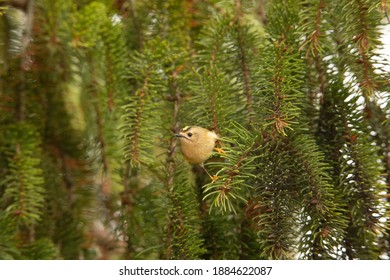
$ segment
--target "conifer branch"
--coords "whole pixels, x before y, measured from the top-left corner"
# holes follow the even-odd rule
[[[129,5],[128,12],[129,10],[130,17],[134,26],[136,37],[137,39],[136,42],[138,50],[143,48],[143,42],[144,40],[142,32],[141,25],[139,18],[136,12],[136,9],[134,4],[134,0],[130,0],[128,1]]]
[[[272,0],[197,1],[179,0],[121,0],[112,5],[108,1],[30,0],[18,5],[14,0],[1,3],[0,47],[0,259],[289,259],[376,259],[389,257],[389,229],[387,225],[389,211],[390,149],[387,60],[379,53],[382,44],[380,30],[388,8],[386,1]],[[172,134],[184,125],[195,125],[214,130],[218,134],[217,151],[205,163],[205,168],[213,175],[210,184],[207,176],[188,164],[177,150],[178,140]]]
[[[167,100],[173,102],[173,111],[171,131],[175,134],[179,128],[179,112],[181,100],[181,94],[178,88],[177,81],[176,79],[180,69],[174,69],[170,76],[171,78],[170,85],[171,83],[170,94],[170,98]],[[167,167],[168,175],[168,186],[172,187],[174,182],[175,164],[175,160],[174,160],[177,143],[177,137],[171,137],[168,149],[167,159],[168,169]]]
[[[244,86],[244,90],[246,98],[248,122],[250,126],[253,123],[254,119],[253,100],[253,96],[251,86],[250,70],[248,66],[248,61],[246,53],[246,46],[244,43],[244,36],[241,24],[242,11],[241,10],[241,0],[235,0],[236,6],[235,24],[237,29],[238,35],[238,42],[239,57],[241,66],[241,70],[243,77]]]
[[[96,80],[97,74],[95,70],[95,66],[92,60],[91,56],[89,61],[90,65],[91,73],[92,78],[91,79],[90,92],[92,96],[93,101],[94,121],[96,126],[97,134],[97,141],[99,145],[99,149],[100,157],[103,168],[103,180],[101,183],[101,193],[107,195],[110,191],[111,187],[111,183],[107,184],[106,179],[111,177],[110,170],[106,148],[106,142],[104,134],[103,118],[100,107],[100,101],[98,93],[98,81]],[[110,108],[110,106],[107,107]]]
[[[111,174],[106,148],[106,141],[104,135],[103,125],[103,121],[97,97],[96,95],[94,96],[96,101],[94,105],[94,109],[96,117],[97,134],[97,138],[100,145],[100,151],[101,159],[103,167],[103,181],[101,186],[101,190],[103,194],[108,195],[106,194],[110,193],[111,188],[111,184],[108,180],[107,182],[106,179],[110,180],[111,176]]]
[[[252,135],[241,126],[235,123],[235,131],[232,132],[236,139],[229,139],[225,138],[222,142],[234,144],[237,147],[231,147],[223,146],[224,153],[220,155],[227,162],[215,164],[221,167],[216,175],[217,179],[203,187],[205,193],[204,200],[210,198],[212,201],[210,211],[216,206],[222,212],[232,211],[236,213],[236,206],[233,206],[238,202],[247,202],[244,193],[250,186],[247,181],[254,175],[249,171],[255,168],[252,163],[259,156],[254,153],[260,148],[260,141],[257,136]],[[239,139],[246,142],[249,145],[244,145]]]
[[[327,86],[326,75],[326,68],[325,70],[322,64],[322,60],[320,57],[320,48],[319,37],[323,35],[320,33],[319,28],[321,20],[322,10],[326,8],[326,4],[325,0],[321,0],[317,9],[317,12],[315,22],[315,30],[313,33],[313,41],[312,50],[314,53],[314,58],[316,70],[317,70],[320,82],[320,92],[323,94],[325,91]]]
[[[148,82],[148,77],[145,77],[143,81],[142,87],[134,94],[137,99],[136,108],[135,107],[133,129],[132,134],[131,145],[128,149],[129,159],[132,164],[139,165],[141,161],[140,158],[140,138],[142,123],[142,118],[144,110],[145,103],[145,99],[147,94]]]
[[[358,11],[358,21],[360,25],[359,28],[359,34],[356,35],[354,39],[357,45],[358,50],[360,55],[361,64],[363,69],[363,80],[360,81],[360,85],[364,90],[363,92],[366,99],[367,99],[372,95],[375,88],[375,83],[370,77],[373,70],[372,64],[367,55],[369,54],[371,47],[370,48],[371,41],[368,34],[367,17],[367,13],[369,9],[364,1],[359,0],[356,2]]]
[[[39,141],[33,127],[24,123],[20,123],[16,126],[10,126],[7,132],[5,130],[6,140],[8,143],[1,142],[0,153],[4,156],[8,163],[8,172],[0,181],[0,187],[5,191],[1,201],[7,205],[4,214],[14,220],[17,226],[19,231],[24,227],[28,227],[37,224],[41,217],[42,211],[42,205],[45,191],[43,187],[44,181],[42,174],[41,163],[39,156]],[[28,131],[28,135],[24,135],[24,129]]]

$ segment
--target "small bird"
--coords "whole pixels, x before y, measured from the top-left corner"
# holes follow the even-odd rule
[[[210,157],[215,147],[215,142],[219,139],[216,133],[207,129],[197,126],[186,126],[177,134],[174,135],[180,139],[182,153],[185,159],[191,164],[199,164],[206,172],[213,181],[216,181],[216,176],[211,176],[207,171],[204,166],[204,162]]]

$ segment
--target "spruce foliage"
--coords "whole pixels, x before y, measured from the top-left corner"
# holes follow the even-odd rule
[[[0,6],[0,259],[389,259],[390,123],[388,57],[383,55],[382,28],[386,23],[387,8],[382,1],[272,0],[188,1],[184,0],[126,1],[93,0],[77,1],[60,1],[30,0],[22,7],[9,0]],[[185,125],[199,125],[218,133],[217,149],[205,165],[213,180],[198,166],[190,166],[183,157],[175,133]]]

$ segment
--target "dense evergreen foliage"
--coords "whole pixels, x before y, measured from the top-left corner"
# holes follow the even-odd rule
[[[389,64],[382,52],[382,26],[389,24],[387,0],[156,0],[152,1],[118,0],[52,1],[48,0],[0,1],[0,259],[390,259],[390,123]],[[204,165],[217,179],[213,182],[201,168],[187,164],[182,156],[174,133],[186,125],[199,125],[215,131],[222,138],[216,142],[219,149]]]

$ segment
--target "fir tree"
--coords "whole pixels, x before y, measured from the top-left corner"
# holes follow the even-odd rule
[[[23,2],[5,1],[0,7],[0,259],[388,259],[390,250],[389,227],[390,144],[389,64],[382,52],[381,27],[388,22],[386,1],[272,0],[180,1],[37,0]],[[217,150],[204,166],[214,177],[211,181],[202,168],[189,165],[182,156],[174,133],[186,125],[198,125],[215,131],[220,137]]]

